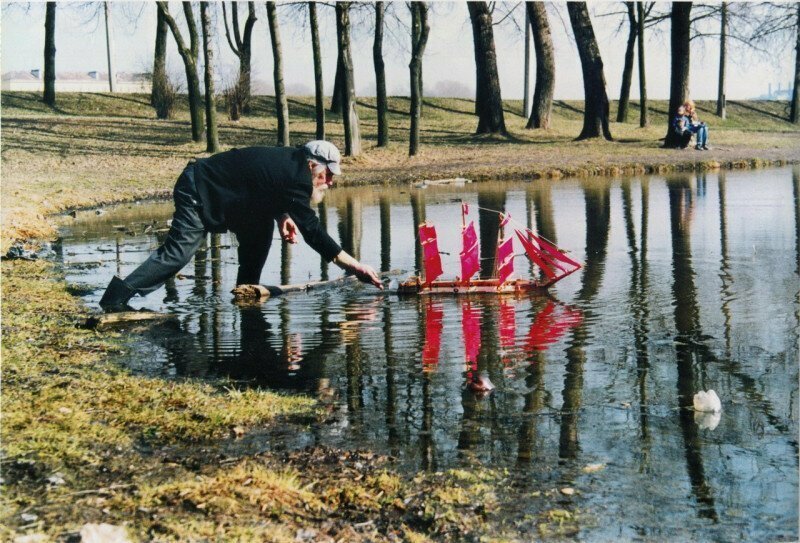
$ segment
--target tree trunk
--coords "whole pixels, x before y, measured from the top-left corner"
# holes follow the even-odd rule
[[[167,2],[161,1],[158,4],[172,33],[183,61],[187,80],[187,86],[191,120],[192,140],[196,142],[202,141],[203,131],[203,114],[199,80],[197,72],[197,61],[199,50],[199,43],[196,26],[190,2],[182,2],[189,32],[190,42],[188,48],[185,42],[176,22],[169,12]]]
[[[800,124],[800,56],[800,3],[797,3],[797,10],[796,43],[796,58],[795,63],[794,86],[793,90],[790,114],[790,122],[796,124]]]
[[[248,2],[248,16],[246,20],[243,33],[239,30],[238,11],[238,2],[231,2],[231,25],[233,29],[234,38],[232,41],[227,20],[227,13],[224,1],[221,2],[226,36],[229,46],[239,60],[239,71],[237,79],[237,90],[234,94],[234,99],[242,112],[248,115],[251,111],[251,69],[252,47],[252,31],[257,18],[255,12],[254,2]]]
[[[319,34],[317,16],[316,1],[308,2],[310,23],[311,29],[312,48],[314,67],[315,92],[316,128],[316,140],[325,140],[325,120],[324,93],[322,65]]]
[[[672,120],[677,111],[678,107],[684,103],[688,96],[690,57],[690,28],[692,3],[688,2],[673,2],[671,16],[671,78],[669,107],[667,117],[667,130],[664,147],[675,147],[680,145],[680,137],[672,127]]]
[[[157,20],[155,48],[152,79],[151,98],[151,105],[154,106],[160,102],[160,98],[167,87],[168,82],[166,70],[166,59],[168,26],[166,21],[160,8],[156,6],[157,16]]]
[[[356,100],[353,67],[350,46],[350,23],[349,18],[350,2],[337,2],[335,6],[337,27],[337,40],[340,60],[341,82],[341,108],[344,128],[345,144],[345,156],[358,156],[361,152],[361,145],[359,127],[359,121],[356,109]]]
[[[275,92],[275,100],[276,114],[278,123],[277,132],[277,146],[290,146],[288,102],[284,88],[282,54],[282,49],[276,9],[276,5],[274,1],[267,1],[267,6],[268,24],[271,37],[274,66],[273,73]]]
[[[387,147],[389,142],[388,111],[388,102],[386,90],[386,86],[385,67],[382,52],[384,25],[385,2],[378,0],[375,6],[375,31],[373,47],[373,58],[376,80],[376,100],[378,132],[377,139],[377,147]]]
[[[421,108],[421,84],[422,60],[430,29],[428,22],[428,7],[425,2],[417,1],[411,3],[412,19],[412,40],[410,70],[410,88],[411,94],[409,155],[413,156],[417,154],[419,146],[419,139]]]
[[[200,3],[204,58],[205,64],[204,76],[205,90],[206,134],[207,147],[206,150],[211,153],[215,153],[219,151],[219,145],[216,114],[215,92],[214,87],[214,73],[212,33],[212,26],[208,10],[208,2],[204,1]]]
[[[525,27],[524,64],[524,82],[523,113],[523,117],[528,118],[530,109],[530,105],[529,101],[530,97],[530,60],[531,22],[526,7],[525,16]]]
[[[55,38],[56,2],[48,1],[46,5],[45,32],[44,61],[44,83],[43,102],[54,108],[56,99],[55,92],[55,57],[56,53]]]
[[[645,12],[643,2],[637,2],[637,18],[638,34],[637,38],[638,46],[638,65],[639,77],[640,99],[640,127],[645,127],[649,125],[648,113],[645,64],[645,39],[644,34]]]
[[[720,31],[720,53],[719,68],[718,91],[716,109],[716,115],[722,119],[726,118],[725,74],[726,64],[727,19],[727,11],[728,7],[726,2],[722,2],[720,9],[721,24]]]
[[[107,62],[108,68],[109,90],[112,93],[116,92],[116,75],[114,67],[114,54],[112,28],[111,13],[111,7],[108,1],[103,2],[104,9],[107,50]]]
[[[551,114],[555,80],[555,58],[551,32],[545,7],[545,3],[529,1],[526,5],[526,9],[530,22],[533,35],[536,58],[536,78],[532,108],[527,128],[536,128],[549,129],[551,124]]]
[[[629,32],[625,55],[623,74],[621,87],[618,107],[617,122],[627,122],[630,92],[634,59],[636,37],[638,29],[635,12],[634,2],[625,2],[627,8],[627,12],[629,23]]]
[[[337,56],[337,66],[335,74],[334,84],[331,101],[330,112],[336,114],[341,114],[342,110],[342,85],[343,73],[341,54],[340,52]]]
[[[472,24],[476,67],[476,112],[479,118],[476,134],[507,134],[500,88],[492,26],[492,20],[488,4],[482,1],[469,1],[467,4]]]
[[[603,64],[586,4],[582,2],[568,2],[567,7],[571,24],[578,49],[582,67],[585,101],[583,129],[577,139],[579,140],[601,136],[608,140],[613,140],[609,128],[609,106],[603,69]]]

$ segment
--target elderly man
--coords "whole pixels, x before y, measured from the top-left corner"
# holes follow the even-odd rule
[[[296,244],[298,230],[307,243],[325,259],[333,262],[362,281],[383,288],[374,268],[361,263],[344,251],[324,230],[311,206],[321,200],[325,190],[333,184],[333,175],[341,175],[339,150],[328,141],[312,141],[300,147],[254,147],[235,149],[190,162],[178,179],[173,192],[175,207],[171,228],[163,245],[125,279],[114,276],[100,302],[101,307],[108,310],[123,307],[134,294],[145,295],[155,290],[186,265],[204,240],[207,232],[221,233],[230,230],[236,234],[239,244],[237,285],[258,283],[271,245],[275,221],[283,240]]]

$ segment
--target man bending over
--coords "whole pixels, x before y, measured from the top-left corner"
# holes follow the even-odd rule
[[[307,243],[325,259],[333,262],[362,281],[383,288],[374,268],[361,263],[344,251],[325,231],[311,205],[319,203],[326,189],[333,185],[333,175],[341,175],[341,157],[337,147],[326,141],[312,141],[301,147],[253,147],[229,150],[204,159],[191,161],[177,180],[173,194],[175,209],[171,226],[163,245],[125,279],[114,276],[99,303],[107,311],[123,307],[135,293],[143,296],[157,289],[186,265],[205,239],[207,233],[235,232],[239,244],[237,285],[258,283],[271,246],[275,222],[283,240],[296,244],[298,231]]]

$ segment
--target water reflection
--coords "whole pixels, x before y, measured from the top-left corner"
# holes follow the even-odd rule
[[[232,305],[228,292],[235,281],[236,241],[231,235],[214,236],[181,275],[166,283],[164,293],[134,302],[141,306],[178,313],[178,320],[149,329],[125,363],[135,370],[158,378],[187,377],[232,380],[233,386],[273,388],[312,395],[329,407],[329,420],[308,432],[310,441],[348,447],[368,447],[395,456],[401,468],[436,470],[479,463],[509,467],[519,478],[520,510],[533,514],[537,506],[526,492],[563,485],[579,488],[579,496],[565,501],[604,522],[588,522],[582,537],[589,539],[700,539],[791,539],[797,536],[798,409],[797,405],[800,249],[800,169],[516,185],[494,184],[458,188],[333,190],[318,209],[325,225],[350,250],[383,271],[420,269],[415,227],[427,218],[437,223],[446,273],[455,274],[461,200],[521,218],[535,232],[573,251],[586,267],[558,284],[550,296],[398,298],[350,286],[341,289],[297,294],[249,306]],[[68,280],[97,288],[86,300],[93,304],[112,273],[128,271],[145,258],[170,210],[139,212],[132,207],[71,225],[62,246]],[[272,254],[261,280],[269,285],[329,277],[328,266],[302,243]],[[713,388],[722,396],[723,414],[714,431],[698,425],[689,407],[695,392]],[[499,227],[496,213],[478,213],[482,255],[493,256]],[[599,476],[582,471],[587,463],[606,466]],[[516,274],[528,278],[539,270],[518,264]],[[491,392],[478,390],[487,380],[496,387]],[[113,228],[126,223],[136,236]]]

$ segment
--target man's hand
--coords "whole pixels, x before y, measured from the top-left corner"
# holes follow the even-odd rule
[[[359,263],[355,266],[353,266],[352,271],[361,282],[371,284],[380,289],[383,290],[383,285],[379,277],[376,272],[371,266]]]
[[[298,243],[297,237],[298,229],[295,223],[288,214],[284,214],[279,218],[278,223],[280,235],[283,240],[289,243],[294,244]]]

